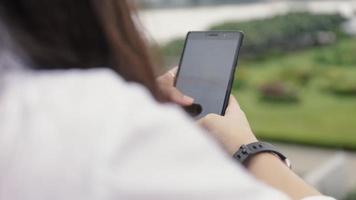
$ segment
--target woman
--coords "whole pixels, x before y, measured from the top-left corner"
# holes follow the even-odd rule
[[[4,0],[0,2],[2,17],[0,62],[1,75],[0,106],[0,199],[9,200],[22,199],[206,199],[311,199],[327,199],[297,176],[274,155],[267,153],[262,153],[252,157],[244,167],[230,157],[243,145],[257,141],[245,117],[234,97],[231,98],[225,117],[210,114],[197,123],[206,130],[200,128],[174,105],[162,103],[172,101],[182,105],[190,105],[194,100],[179,93],[173,86],[174,73],[170,72],[160,77],[156,83],[149,53],[136,26],[136,18],[128,1],[118,0]],[[98,66],[107,66],[111,69],[99,69]]]

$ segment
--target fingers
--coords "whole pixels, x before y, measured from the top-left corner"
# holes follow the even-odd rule
[[[194,100],[194,99],[188,96],[182,94],[179,90],[174,87],[170,87],[166,90],[169,90],[165,93],[168,94],[170,99],[174,102],[180,105],[184,106],[188,106],[193,104]]]
[[[170,99],[172,101],[182,106],[188,106],[193,104],[194,100],[194,99],[181,93],[178,89],[173,86],[174,84],[175,77],[178,69],[178,67],[173,67],[173,68],[161,76],[157,78],[157,81],[163,93],[165,93]]]
[[[157,80],[160,84],[169,85],[169,86],[173,86],[174,84],[175,79],[178,68],[179,67],[173,67],[173,68],[164,74],[158,77]]]
[[[233,95],[230,95],[229,103],[227,108],[226,111],[225,115],[229,115],[241,109],[240,108],[240,107],[236,99]]]
[[[171,70],[170,69],[167,73],[174,79],[175,78],[178,70],[178,66],[173,67]]]

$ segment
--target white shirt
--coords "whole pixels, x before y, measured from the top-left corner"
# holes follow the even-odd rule
[[[235,199],[252,200],[288,200],[287,196],[258,181],[248,174],[245,169],[223,152],[219,145],[202,130],[177,107],[172,105],[162,105],[155,102],[147,91],[138,85],[126,82],[109,70],[80,71],[10,74],[4,77],[5,84],[0,93],[0,200],[100,200],[122,199],[133,200],[180,200],[184,199],[225,200]],[[328,197],[312,197],[307,200],[326,200]]]

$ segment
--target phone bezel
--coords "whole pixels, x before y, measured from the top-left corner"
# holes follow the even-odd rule
[[[238,44],[236,48],[234,56],[233,65],[231,68],[229,82],[228,81],[228,86],[226,89],[225,96],[222,109],[220,113],[219,114],[223,116],[224,116],[229,102],[229,99],[231,92],[234,80],[236,70],[238,66],[238,60],[241,48],[243,43],[244,33],[241,31],[191,31],[187,33],[183,48],[179,62],[177,73],[175,78],[174,85],[176,87],[181,68],[182,68],[182,63],[187,44],[190,38],[189,37],[193,34],[199,34],[204,37],[201,38],[204,39],[212,37],[217,37],[225,34],[229,34],[233,33],[238,35],[239,36],[235,39],[238,39]]]

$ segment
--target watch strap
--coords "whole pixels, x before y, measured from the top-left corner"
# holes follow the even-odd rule
[[[246,145],[242,145],[239,149],[233,156],[233,158],[237,160],[241,163],[243,164],[249,159],[255,155],[259,154],[264,152],[271,153],[277,156],[290,168],[291,168],[291,165],[287,157],[277,150],[277,148],[273,145],[269,143],[265,142],[255,142]]]

